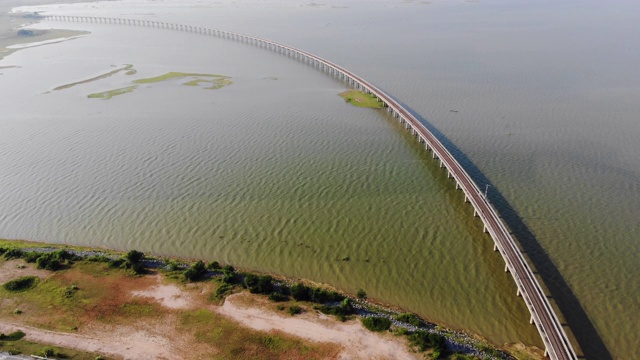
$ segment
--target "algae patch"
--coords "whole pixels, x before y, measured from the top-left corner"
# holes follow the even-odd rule
[[[218,89],[224,86],[232,84],[232,82],[229,77],[221,75],[211,74],[188,73],[178,72],[170,72],[159,76],[135,80],[134,83],[139,84],[155,83],[175,79],[189,79],[182,85],[193,86],[199,86],[203,84],[207,85],[203,89]]]
[[[95,77],[83,80],[76,82],[63,85],[54,88],[54,90],[61,90],[73,87],[74,86],[84,84],[103,79],[110,77],[120,72],[125,71],[125,75],[132,75],[137,73],[132,64],[128,64],[123,67],[106,73]]]
[[[187,80],[181,85],[196,87],[201,87],[208,90],[215,90],[232,84],[230,77],[222,75],[194,73],[174,72],[169,72],[159,76],[147,78],[143,78],[132,81],[134,85],[98,93],[94,93],[87,96],[91,98],[109,99],[115,96],[125,94],[133,91],[137,89],[140,84],[151,84],[173,80]],[[80,83],[91,81],[110,76],[119,71],[126,70],[126,75],[134,75],[137,71],[132,66],[108,73],[96,78],[86,80]]]
[[[133,91],[137,86],[133,85],[135,86],[130,86],[122,88],[107,91],[99,93],[95,93],[88,95],[88,98],[93,98],[104,99],[106,100],[111,98],[115,96],[125,94]]]
[[[345,101],[354,106],[370,108],[378,109],[383,107],[383,104],[375,96],[355,90],[346,91],[339,94]]]

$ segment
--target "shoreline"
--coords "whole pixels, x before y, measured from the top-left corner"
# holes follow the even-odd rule
[[[479,358],[518,358],[535,359],[542,351],[536,348],[528,348],[521,344],[508,344],[499,348],[491,345],[477,334],[451,330],[441,325],[419,319],[422,325],[416,326],[396,320],[398,316],[404,313],[403,309],[390,304],[385,304],[369,299],[359,299],[355,295],[335,292],[333,286],[326,284],[319,284],[305,279],[286,277],[276,274],[269,274],[277,285],[289,287],[301,283],[310,287],[328,290],[349,299],[353,304],[354,314],[350,319],[358,319],[363,320],[368,317],[386,318],[391,321],[395,335],[425,330],[444,336],[446,340],[447,348],[450,353],[460,353]],[[48,243],[23,240],[8,240],[0,239],[0,248],[17,248],[29,252],[44,254],[64,250],[80,257],[84,260],[91,257],[105,257],[112,260],[121,259],[125,252],[107,248],[101,248]],[[167,268],[172,266],[180,272],[187,270],[197,259],[188,259],[173,257],[149,255],[144,256],[144,266],[160,274],[166,272]],[[264,273],[260,273],[241,267],[237,272],[244,275],[251,274],[264,277]],[[214,271],[214,275],[208,273],[206,281],[213,281],[220,277],[222,273]],[[287,332],[286,328],[278,331]],[[243,322],[241,316],[237,321]],[[318,310],[314,304],[314,310]]]

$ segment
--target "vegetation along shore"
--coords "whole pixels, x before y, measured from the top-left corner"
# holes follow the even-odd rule
[[[127,252],[5,240],[0,240],[0,333],[0,352],[72,359],[171,358],[199,358],[204,354],[217,358],[311,359],[358,358],[511,359],[522,354],[509,354],[471,336],[427,322],[413,314],[396,311],[370,302],[364,289],[352,296],[309,282],[240,270],[228,264],[155,257],[135,250]],[[528,353],[524,358],[535,358],[535,354]]]

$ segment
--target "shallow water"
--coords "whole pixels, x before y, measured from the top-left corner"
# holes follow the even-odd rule
[[[370,296],[456,327],[476,332],[499,344],[514,341],[542,345],[513,283],[469,207],[428,154],[383,112],[350,107],[338,95],[344,85],[302,64],[258,48],[198,35],[165,30],[87,24],[64,24],[73,29],[92,30],[92,35],[58,44],[22,50],[1,61],[0,66],[21,65],[0,71],[0,103],[6,111],[0,122],[0,236],[141,250],[230,262],[239,266],[327,282],[349,292],[364,288]],[[634,335],[640,331],[633,318],[640,314],[638,254],[640,151],[637,123],[637,48],[626,45],[621,34],[637,30],[631,14],[637,5],[620,3],[627,11],[596,4],[534,2],[518,6],[497,2],[432,4],[375,2],[305,6],[288,3],[174,5],[151,8],[145,3],[105,2],[97,10],[85,5],[69,5],[56,11],[89,15],[143,18],[214,27],[261,36],[305,49],[345,66],[401,99],[451,139],[491,182],[490,196],[502,195],[524,221],[572,291],[606,346],[585,349],[592,358],[628,358],[634,354]],[[88,94],[124,86],[132,79],[156,76],[173,70],[231,75],[234,84],[218,90],[202,90],[171,82],[155,84],[106,101],[86,98]],[[135,65],[136,76],[121,75],[60,91],[50,91],[57,86],[93,77],[126,63]]]

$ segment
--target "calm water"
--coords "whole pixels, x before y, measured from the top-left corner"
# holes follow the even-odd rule
[[[22,50],[0,61],[0,66],[17,65],[21,68],[0,69],[0,237],[103,246],[224,261],[248,268],[313,279],[352,292],[361,287],[372,297],[418,313],[430,319],[481,334],[497,344],[517,341],[542,346],[512,281],[468,205],[428,154],[383,112],[350,107],[338,95],[344,85],[300,63],[257,48],[204,36],[155,29],[51,22],[40,26],[89,30],[93,33],[80,39]],[[167,2],[156,8],[145,2],[112,2],[49,7],[60,13],[162,20],[248,33],[297,46],[345,66],[401,99],[449,138],[492,184],[488,194],[502,206],[508,201],[540,248],[525,245],[533,258],[551,261],[559,273],[547,274],[550,289],[569,289],[558,294],[589,358],[634,358],[640,325],[632,320],[640,315],[639,227],[640,127],[636,122],[640,107],[638,28],[635,3],[535,2],[514,5],[499,0],[473,3],[354,2],[299,5],[280,1],[255,4]],[[110,100],[87,99],[86,95],[129,85],[132,79],[155,76],[172,70],[230,75],[234,84],[215,91],[183,86],[175,81],[145,86]],[[134,64],[137,75],[119,75],[59,91],[51,91],[57,86],[101,75],[123,64]]]

